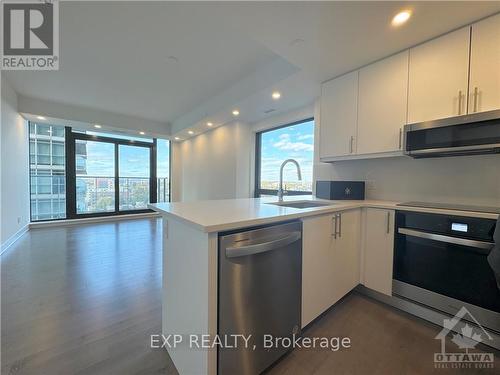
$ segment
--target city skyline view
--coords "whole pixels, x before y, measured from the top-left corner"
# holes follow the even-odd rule
[[[153,143],[152,139],[133,137],[120,134],[88,132],[86,134],[131,140],[132,144],[118,144],[114,142],[99,142],[95,140],[76,139],[74,153],[76,172],[75,180],[76,190],[76,214],[86,214],[145,209],[150,201],[150,152],[152,148],[137,145],[132,142],[139,141]],[[30,178],[31,219],[36,221],[66,218],[66,180],[65,149],[66,139],[64,126],[29,122]],[[169,168],[170,164],[170,142],[165,139],[157,139],[156,166],[157,177],[156,182],[157,202],[169,202],[170,194]],[[115,166],[115,147],[118,147],[118,162]],[[119,178],[115,180],[115,173],[118,168]],[[118,203],[114,200],[118,191]],[[81,133],[77,129],[76,134]]]
[[[128,144],[119,144],[89,140],[77,140],[76,149],[77,175],[76,179],[77,191],[77,213],[110,212],[115,211],[115,190],[119,191],[119,210],[129,210],[146,209],[150,200],[150,182],[151,172],[150,165],[151,161],[150,154],[153,149],[147,146]],[[168,140],[158,139],[156,152],[157,192],[157,201],[168,201],[169,193],[169,160],[170,154],[169,149],[170,145]],[[119,179],[116,183],[114,175],[118,171]],[[144,141],[152,143],[152,139],[142,139]],[[118,152],[117,164],[115,158],[115,151]]]
[[[114,145],[108,143],[92,141],[87,141],[86,146],[87,153],[86,170],[85,174],[91,176],[110,177],[114,177]],[[119,168],[121,177],[149,177],[149,149],[138,146],[119,145]],[[157,144],[157,177],[169,177],[169,140],[158,139]]]
[[[284,179],[289,190],[312,191],[312,177],[313,161],[314,139],[314,120],[308,121],[274,130],[263,132],[261,136],[261,188],[268,189],[276,189],[279,178],[279,173],[280,167],[283,161],[290,158],[294,159],[300,164],[302,175],[302,181],[297,181],[297,175],[295,166],[290,164],[285,167],[284,172]]]
[[[284,172],[284,177],[287,182],[288,186],[302,186],[301,190],[312,188],[313,151],[314,149],[314,120],[262,133],[261,146],[262,157],[261,162],[261,182],[268,184],[279,182],[279,167],[284,160],[291,158],[296,159],[302,169],[302,181],[298,181],[294,166],[290,165],[286,166]],[[87,159],[87,175],[109,177],[114,176],[114,156],[108,144],[100,142],[87,142],[87,153],[94,156]],[[125,148],[120,150],[120,176],[127,177],[148,177],[149,161],[149,154],[144,152],[145,148],[134,146],[120,146]],[[157,144],[158,155],[157,162],[157,177],[169,177],[169,140],[158,139]]]

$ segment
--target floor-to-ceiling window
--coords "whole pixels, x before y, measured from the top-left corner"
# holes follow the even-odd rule
[[[110,215],[148,211],[147,205],[151,202],[164,202],[170,200],[170,144],[169,140],[130,136],[121,134],[76,131],[67,127],[30,122],[30,153],[31,221]]]
[[[170,163],[171,157],[170,150],[170,141],[163,139],[157,139],[157,158],[156,156],[157,163],[157,202],[170,202]]]
[[[115,145],[112,143],[76,139],[75,142],[76,188],[76,214],[87,214],[103,212],[115,212]]]
[[[255,196],[259,197],[263,195],[276,195],[279,185],[279,174],[281,164],[287,159],[294,159],[299,163],[302,173],[302,180],[298,180],[295,166],[291,164],[287,165],[284,170],[284,190],[290,195],[295,195],[312,194],[312,177],[314,142],[314,120],[312,118],[257,133],[256,138],[256,159]]]
[[[147,147],[141,147],[121,144],[118,146],[119,162],[119,208],[121,211],[125,210],[146,209],[147,205],[150,201],[150,186],[151,170],[150,161],[152,149]]]
[[[30,183],[30,193],[31,221],[43,220],[60,219],[66,217],[65,167],[65,128],[61,126],[29,122]]]
[[[135,137],[131,136],[107,133],[70,131],[67,135],[70,152],[70,162],[68,166],[68,212],[70,217],[87,217],[148,211],[147,203],[156,202],[156,139]]]

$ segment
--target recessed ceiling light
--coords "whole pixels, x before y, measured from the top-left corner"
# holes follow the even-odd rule
[[[94,127],[99,129],[103,127],[102,126],[98,124],[95,124]]]
[[[167,57],[167,62],[172,63],[178,63],[179,61],[179,59],[175,56],[171,56],[173,55]]]
[[[205,124],[209,127],[212,127],[213,125],[213,123],[212,122],[208,122]]]
[[[290,46],[293,47],[295,47],[301,45],[305,43],[305,40],[300,38],[296,38],[298,39],[295,39],[290,42]]]
[[[180,138],[178,137],[173,138],[176,140],[180,140]]]
[[[405,10],[400,12],[393,17],[392,22],[391,22],[393,26],[399,26],[407,22],[411,15],[411,11],[409,10]]]
[[[190,131],[189,129],[188,134],[193,135],[194,133],[191,129]]]
[[[144,135],[146,133],[144,131],[140,131],[139,133],[140,135]]]
[[[47,119],[43,116],[37,116],[37,119],[41,120],[45,120]]]
[[[276,100],[280,99],[281,95],[282,94],[278,91],[274,91],[272,94],[272,98],[275,100]]]
[[[234,116],[238,116],[240,114],[239,110],[236,109],[232,111],[232,113]]]

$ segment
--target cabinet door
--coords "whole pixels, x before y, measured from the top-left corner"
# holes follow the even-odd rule
[[[363,284],[367,287],[390,296],[392,292],[393,257],[394,237],[394,210],[389,210],[368,208],[366,211],[364,236],[365,234],[364,249],[364,267]]]
[[[408,123],[420,122],[461,115],[466,113],[469,61],[470,27],[466,27],[420,45],[410,49],[409,66],[408,113]]]
[[[333,250],[334,240],[333,236],[335,223],[333,215],[326,215],[303,219],[303,239],[302,262],[302,328],[316,318],[333,304],[333,277],[334,255]]]
[[[334,303],[336,302],[359,284],[360,276],[360,236],[361,232],[360,221],[361,214],[360,209],[356,209],[339,213],[338,222],[338,232],[334,247],[334,264],[333,271]]]
[[[408,68],[408,50],[363,68],[359,71],[359,93],[357,139],[357,154],[366,154],[399,151],[402,147],[402,128],[406,124],[407,108]]]
[[[357,119],[358,76],[358,71],[345,75],[325,83],[322,86],[320,105],[320,158],[324,158],[349,155],[355,152],[355,141],[354,137],[356,133]]]
[[[469,100],[469,113],[479,112],[500,109],[500,14],[499,14],[472,25],[470,75]]]

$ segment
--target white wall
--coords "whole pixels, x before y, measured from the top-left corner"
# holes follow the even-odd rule
[[[415,159],[404,157],[346,161],[331,163],[320,163],[316,151],[314,169],[314,180],[362,180],[367,181],[366,199],[375,199],[405,201],[422,201],[479,205],[487,205],[500,206],[500,155],[471,156],[423,159]],[[315,114],[316,134],[318,134],[320,125],[319,108],[317,104]],[[318,136],[315,135],[315,150],[318,150]]]
[[[202,134],[180,143],[173,143],[172,153],[172,201],[187,201],[213,199],[248,198],[253,197],[254,191],[255,155],[255,132],[264,130],[312,117],[314,113],[314,106],[310,105],[303,108],[274,116],[260,122],[250,125],[238,122],[234,122]]]
[[[172,141],[170,145],[171,149],[171,165],[170,176],[171,184],[170,186],[171,190],[170,194],[170,198],[172,202],[178,202],[182,200],[182,142],[178,142]]]
[[[254,138],[248,125],[237,122],[214,129],[175,145],[173,151],[173,200],[191,201],[196,200],[237,198],[250,197],[252,193],[250,180],[251,158],[251,151]],[[180,183],[174,179],[182,178]]]
[[[1,232],[0,239],[2,244],[7,243],[16,233],[24,228],[29,223],[29,170],[28,159],[29,155],[28,134],[28,129],[26,121],[21,117],[17,111],[17,96],[15,92],[2,76],[1,81],[1,175]]]

